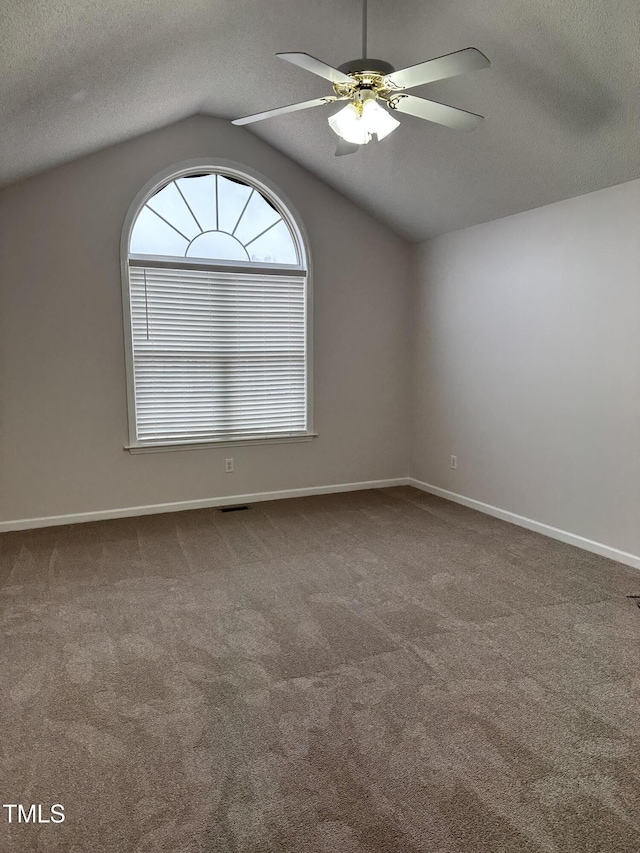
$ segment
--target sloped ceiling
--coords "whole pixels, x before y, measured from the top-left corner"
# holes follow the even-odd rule
[[[404,0],[391,3],[369,0],[369,54],[401,67],[472,45],[482,50],[493,61],[490,69],[413,90],[417,94],[484,114],[487,120],[473,133],[454,132],[405,115],[394,135],[349,157],[334,158],[335,137],[325,122],[330,108],[323,107],[256,124],[250,130],[301,164],[411,240],[417,240],[640,177],[640,4],[635,0]],[[277,51],[305,51],[336,65],[360,55],[360,0],[142,0],[5,0],[0,11],[0,183],[4,184],[198,112],[230,118],[330,93],[329,84],[274,57]]]

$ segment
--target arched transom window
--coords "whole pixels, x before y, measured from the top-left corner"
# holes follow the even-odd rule
[[[130,252],[135,253],[263,263],[299,264],[300,260],[291,229],[274,203],[256,188],[236,178],[220,174],[194,174],[172,180],[148,200],[138,215],[131,236]]]
[[[288,206],[260,180],[232,167],[206,168],[190,166],[169,175],[141,193],[128,218],[122,243],[126,250],[125,301],[127,321],[131,450],[226,442],[298,439],[310,437],[308,355],[309,334],[307,255],[300,228]]]

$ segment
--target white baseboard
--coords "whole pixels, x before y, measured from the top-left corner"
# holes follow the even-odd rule
[[[104,520],[189,510],[260,502],[299,497],[408,485],[407,477],[391,479],[331,485],[210,498],[177,502],[59,515],[0,522],[0,532],[5,532]]]
[[[176,502],[16,520],[0,522],[0,532],[6,532],[95,521],[173,512],[292,498],[407,485],[530,530],[635,568],[640,570],[640,555],[632,554],[520,515],[409,477],[391,479],[326,485],[322,486],[210,498]]]
[[[640,555],[629,553],[566,531],[482,502],[412,478],[407,478],[407,484],[423,491],[528,529],[552,538],[635,568],[640,570]]]

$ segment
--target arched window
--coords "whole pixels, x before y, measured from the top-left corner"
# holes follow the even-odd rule
[[[256,441],[299,440],[311,437],[309,363],[310,304],[307,251],[302,231],[290,207],[260,178],[229,164],[204,165],[194,161],[155,180],[140,193],[129,212],[123,232],[123,265],[131,450]]]

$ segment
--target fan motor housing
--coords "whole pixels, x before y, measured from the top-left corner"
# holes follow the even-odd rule
[[[347,62],[340,66],[339,70],[352,78],[352,82],[335,82],[333,86],[335,93],[341,98],[352,98],[360,92],[370,90],[375,92],[376,97],[384,97],[395,89],[393,85],[386,77],[395,70],[392,65],[381,60],[362,58]]]
[[[372,72],[378,75],[385,76],[397,70],[391,64],[381,60],[366,58],[357,59],[349,61],[339,66],[338,70],[348,75],[355,74],[360,74],[364,72]]]

